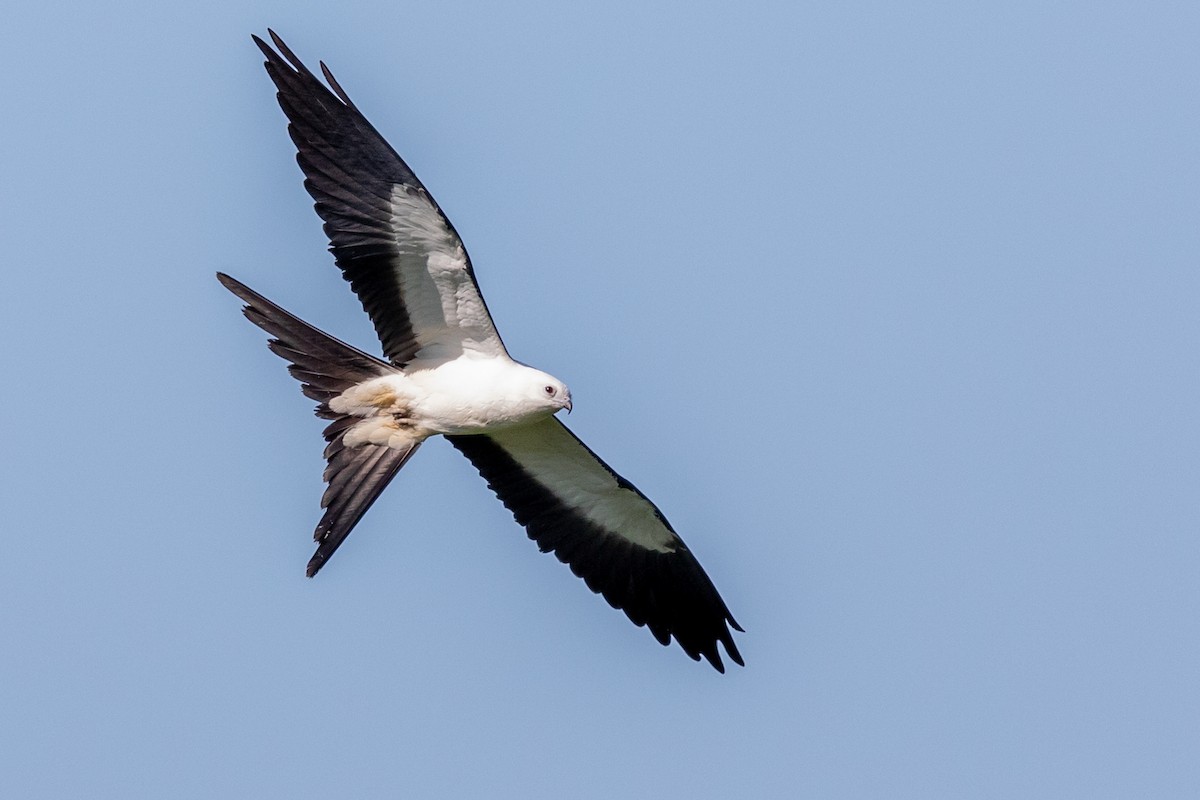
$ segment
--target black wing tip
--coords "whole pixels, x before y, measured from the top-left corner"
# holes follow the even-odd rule
[[[741,633],[745,633],[744,629],[740,626],[730,613],[726,610],[722,625],[722,629],[719,633],[717,639],[723,646],[729,659],[741,667],[745,666],[744,660],[738,649],[730,628]],[[718,662],[713,665],[723,674],[725,671],[718,658]],[[716,640],[711,644],[713,655],[717,653]]]
[[[745,667],[745,662],[730,634],[726,631],[726,636],[721,639],[727,655],[732,661],[742,667]]]
[[[320,61],[319,65],[321,72],[330,88],[335,94],[346,106],[355,111],[359,111],[336,79],[331,71],[327,66],[324,61]]]
[[[265,65],[269,72],[274,68],[288,68],[295,73],[315,80],[315,76],[277,33],[268,27],[267,32],[274,47],[255,34],[251,34],[251,39],[267,59]],[[352,108],[354,107],[325,64],[321,61],[320,66],[322,71],[339,99]]]
[[[727,627],[713,639],[699,646],[694,642],[685,643],[675,636],[675,640],[685,652],[689,656],[695,661],[700,661],[702,656],[718,673],[725,674],[726,670],[718,645],[719,642],[724,647],[726,656],[739,666],[744,667],[745,663]]]
[[[273,44],[274,48],[256,34],[251,34],[252,40],[270,61],[276,61],[281,60],[281,56],[299,69],[304,69],[295,55],[280,36],[273,29],[268,28],[267,33]]]
[[[265,63],[268,67],[273,64],[279,63],[283,61],[280,54],[269,44],[256,34],[251,34],[252,40],[262,53],[266,59]],[[286,45],[282,43],[282,39],[271,29],[268,28],[268,34],[272,41],[283,50],[287,50]]]
[[[627,617],[639,628],[647,628],[656,641],[665,647],[669,647],[673,640],[687,656],[695,662],[706,661],[719,673],[726,674],[726,667],[722,659],[718,643],[724,646],[726,656],[740,667],[745,667],[745,662],[734,641],[731,633],[727,628],[716,635],[716,637],[702,644],[689,640],[685,643],[676,631],[656,631],[644,620],[635,618],[627,608],[623,609],[619,606],[613,604],[614,608],[625,611]],[[734,624],[735,629],[742,630]]]
[[[623,611],[628,619],[637,627],[647,629],[656,641],[668,648],[673,640],[688,657],[697,662],[704,660],[720,673],[725,674],[727,670],[722,659],[719,645],[723,646],[727,657],[739,666],[744,667],[746,663],[739,651],[730,627],[744,634],[744,629],[739,625],[717,597],[720,608],[719,625],[713,625],[711,621],[701,626],[708,630],[699,631],[694,627],[668,623],[660,618],[655,618],[652,608],[629,602],[629,598],[619,598],[589,585],[589,589],[603,597],[612,608]],[[573,564],[571,571],[578,575]]]

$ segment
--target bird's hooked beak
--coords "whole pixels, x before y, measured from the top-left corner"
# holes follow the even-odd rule
[[[572,399],[569,393],[567,395],[565,407],[569,415],[571,412],[573,407],[572,403]]]

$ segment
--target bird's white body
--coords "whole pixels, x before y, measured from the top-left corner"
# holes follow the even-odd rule
[[[466,353],[454,359],[436,363],[412,362],[404,371],[386,375],[354,385],[328,403],[334,412],[362,418],[344,435],[347,446],[373,444],[403,449],[434,434],[470,434],[498,430],[535,421],[572,405],[569,390],[556,378],[506,357],[486,357]]]

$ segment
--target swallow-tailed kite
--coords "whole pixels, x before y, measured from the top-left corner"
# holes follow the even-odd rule
[[[542,551],[552,552],[591,588],[666,646],[673,637],[693,660],[703,657],[723,673],[718,641],[735,662],[743,664],[729,627],[741,630],[700,564],[654,504],[595,455],[553,415],[572,406],[570,390],[557,378],[513,360],[505,349],[477,285],[469,257],[455,229],[415,174],[357,109],[323,62],[323,85],[272,31],[274,49],[255,36],[299,154],[298,160],[338,265],[375,326],[386,360],[362,352],[305,323],[226,274],[217,275],[222,284],[245,302],[244,315],[271,335],[270,349],[288,361],[306,396],[318,402],[316,413],[327,420],[324,513],[314,532],[318,547],[306,570],[311,578],[327,561],[385,487],[428,437],[441,434],[468,458]]]

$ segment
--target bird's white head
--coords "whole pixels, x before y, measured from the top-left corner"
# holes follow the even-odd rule
[[[570,413],[572,406],[571,394],[567,386],[561,381],[546,373],[531,369],[529,391],[541,407],[549,409],[553,413],[564,408]]]

